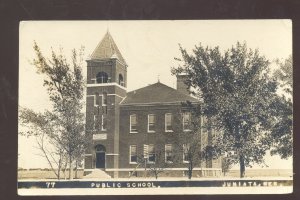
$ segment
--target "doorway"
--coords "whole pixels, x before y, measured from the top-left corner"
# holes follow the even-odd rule
[[[105,148],[104,146],[99,144],[99,146],[98,144],[95,148],[96,158],[95,162],[96,162],[95,164],[96,168],[105,168]]]

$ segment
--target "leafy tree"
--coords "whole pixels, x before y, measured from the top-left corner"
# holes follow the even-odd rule
[[[221,164],[222,171],[224,176],[226,176],[226,173],[228,173],[234,162],[233,156],[234,157],[235,157],[234,152],[228,152],[228,154],[226,156],[222,157]]]
[[[171,71],[175,74],[186,73],[188,78],[186,83],[189,87],[195,89],[192,93],[203,100],[203,104],[202,109],[197,111],[210,118],[216,119],[215,128],[222,133],[218,140],[218,148],[221,150],[216,153],[234,151],[237,155],[233,163],[240,163],[240,177],[245,177],[245,167],[250,166],[254,163],[262,164],[264,161],[264,156],[266,152],[270,147],[268,136],[271,126],[271,110],[270,106],[276,95],[277,82],[270,77],[269,62],[265,57],[260,55],[258,50],[248,49],[246,45],[238,42],[235,46],[221,54],[219,47],[212,48],[210,47],[196,46],[191,55],[180,46],[180,50],[182,55],[182,59],[175,58],[182,63]]]
[[[79,53],[75,50],[72,51],[72,60],[71,64],[68,63],[66,58],[61,51],[57,54],[52,49],[52,54],[51,59],[45,58],[36,42],[34,45],[36,56],[32,63],[36,68],[38,74],[44,75],[44,85],[48,92],[49,98],[52,104],[52,110],[47,111],[43,114],[37,113],[28,109],[20,109],[20,121],[27,124],[32,124],[31,129],[25,134],[29,136],[34,135],[46,134],[50,144],[55,145],[56,151],[60,155],[64,154],[68,157],[69,173],[69,178],[73,178],[72,171],[75,163],[82,160],[82,155],[87,144],[87,135],[85,132],[84,114],[82,113],[83,103],[83,98],[84,82],[82,74],[82,62],[83,48],[79,49]],[[38,127],[39,132],[33,127]]]
[[[290,56],[283,62],[277,61],[279,68],[274,73],[275,78],[277,79],[280,85],[278,91],[279,95],[278,96],[272,105],[273,111],[274,121],[274,125],[271,132],[270,139],[272,143],[273,148],[271,150],[271,155],[276,154],[280,155],[284,159],[288,158],[288,157],[292,156],[293,152],[293,104],[292,99],[293,85],[293,72],[292,74],[293,69],[292,56]]]
[[[206,158],[212,158],[205,155],[209,155],[203,153],[208,151],[206,151],[207,146],[203,146],[202,144],[201,131],[202,125],[200,121],[201,119],[196,112],[197,108],[200,109],[200,105],[194,105],[189,102],[185,102],[187,103],[182,103],[184,109],[183,110],[182,115],[180,121],[182,122],[183,118],[185,118],[184,113],[189,115],[185,120],[186,125],[185,130],[181,133],[179,133],[175,141],[176,149],[175,159],[174,157],[175,162],[180,163],[184,162],[186,166],[188,174],[188,179],[192,178],[194,168],[201,165],[201,162]],[[187,121],[188,118],[190,119]]]

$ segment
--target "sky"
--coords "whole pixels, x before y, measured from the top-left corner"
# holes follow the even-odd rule
[[[219,46],[222,51],[232,47],[237,41],[242,42],[246,42],[248,47],[254,49],[259,49],[261,55],[263,55],[270,61],[277,59],[286,59],[292,52],[292,21],[288,20],[180,20],[168,21],[26,21],[20,22],[19,59],[19,106],[30,108],[36,111],[42,111],[50,107],[47,93],[43,85],[43,76],[36,73],[35,67],[29,63],[34,59],[33,43],[35,40],[46,57],[50,56],[51,48],[57,52],[61,47],[65,55],[70,58],[72,49],[78,49],[83,45],[85,49],[84,59],[88,59],[90,55],[104,36],[108,29],[128,65],[127,78],[127,91],[131,91],[157,82],[159,77],[160,82],[174,88],[176,87],[176,78],[172,76],[170,71],[172,67],[176,67],[179,63],[174,60],[174,56],[180,58],[179,44],[184,48],[191,52],[195,45],[213,46]],[[44,159],[37,155],[40,152],[35,148],[35,144],[34,138],[27,138],[19,136],[19,151],[18,161],[19,167],[26,168],[46,168],[47,164]],[[292,159],[286,160],[280,160],[278,156],[267,156],[266,161],[270,168],[292,168]],[[84,63],[83,71],[86,76],[86,63]]]

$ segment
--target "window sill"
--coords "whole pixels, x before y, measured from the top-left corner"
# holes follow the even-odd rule
[[[189,132],[193,131],[189,129],[185,129],[185,130],[182,131],[184,132]]]
[[[170,161],[166,161],[165,163],[172,164],[174,162]]]
[[[166,133],[173,133],[175,131],[171,130],[165,130]]]
[[[148,131],[148,133],[155,133],[155,131]]]
[[[183,163],[189,163],[189,161],[183,161]]]
[[[129,164],[139,164],[136,162],[129,162]]]
[[[133,134],[138,133],[137,131],[131,131],[129,132]]]

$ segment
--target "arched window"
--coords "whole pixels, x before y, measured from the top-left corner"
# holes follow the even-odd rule
[[[107,83],[108,81],[108,77],[107,73],[103,72],[99,72],[96,77],[97,84],[98,83]]]
[[[99,144],[95,146],[95,151],[98,152],[105,152],[106,150],[104,146],[100,144]]]
[[[122,74],[119,74],[119,85],[124,86],[124,82]]]

